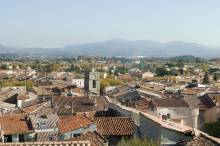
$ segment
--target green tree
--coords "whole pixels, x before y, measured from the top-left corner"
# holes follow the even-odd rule
[[[57,63],[53,63],[51,64],[47,64],[42,67],[42,71],[48,73],[50,73],[54,71],[59,71],[61,66],[59,66],[61,65]]]
[[[214,75],[214,80],[217,81],[218,79],[218,77],[215,73]]]
[[[182,76],[184,72],[184,71],[181,67],[179,70],[179,72]]]
[[[34,84],[32,80],[21,81],[13,80],[6,80],[4,81],[0,81],[0,87],[7,87],[22,86],[26,86],[27,90],[31,90]]]
[[[6,66],[8,65],[2,64],[1,69],[6,70],[7,70],[8,67]]]
[[[159,76],[164,76],[169,74],[169,72],[163,67],[158,67],[156,70],[156,74]]]
[[[205,63],[201,65],[201,68],[204,70],[202,71],[208,72],[209,66],[209,65]]]
[[[203,80],[204,85],[205,84],[209,84],[210,83],[209,80],[209,76],[208,72],[205,72],[205,74]]]
[[[217,122],[207,123],[205,124],[205,128],[209,135],[213,136],[218,137],[220,138],[220,120],[219,118]]]
[[[195,78],[194,80],[193,78],[192,83],[198,83],[198,82]]]
[[[103,89],[106,87],[110,86],[110,83],[109,82],[105,80],[101,80],[100,86],[100,90],[102,94],[103,93]]]
[[[220,69],[218,68],[210,68],[209,70],[209,74],[210,74],[220,71]]]
[[[184,63],[182,62],[178,62],[177,65],[177,67],[182,68],[184,68]]]
[[[146,63],[142,62],[138,64],[137,67],[142,70],[146,69],[145,68],[145,64]]]
[[[27,90],[31,90],[33,87],[33,83],[34,85],[33,81],[29,80],[25,81],[24,80],[24,85],[25,85]]]
[[[121,81],[117,79],[116,80],[114,76],[108,76],[110,77],[103,79],[105,78],[101,79],[100,86],[100,92],[103,93],[103,89],[106,87],[111,86],[115,86],[122,85],[122,81]]]

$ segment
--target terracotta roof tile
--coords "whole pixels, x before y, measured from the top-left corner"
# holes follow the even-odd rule
[[[103,143],[106,143],[107,141],[106,139],[96,132],[92,132],[88,131],[88,132],[77,137],[75,137],[72,139],[70,140],[75,141],[73,140],[78,141],[88,140],[91,141],[91,146],[103,146]]]
[[[47,129],[55,128],[58,126],[56,125],[59,120],[59,119],[58,115],[54,113],[49,113],[51,114],[31,114],[29,115],[32,125],[34,129]]]
[[[153,103],[156,104],[157,107],[189,107],[187,103],[183,100],[171,99],[155,99],[157,98],[153,99]]]
[[[74,129],[78,129],[82,127],[87,126],[94,123],[92,120],[84,115],[80,114],[82,115],[77,115],[61,116],[60,118],[60,122],[59,120],[58,125],[59,133],[63,133],[74,130]]]
[[[113,135],[133,135],[134,131],[134,122],[132,118],[126,117],[98,117],[100,118],[96,118],[97,130],[97,132],[104,136]]]
[[[12,134],[27,133],[32,131],[32,129],[27,122],[24,115],[3,115],[5,116],[0,116],[0,127],[2,131],[5,134],[3,135]]]
[[[194,95],[204,91],[206,89],[204,88],[187,88],[183,90],[182,93],[188,95]]]
[[[53,141],[53,142],[58,140],[58,132],[56,131],[50,131],[46,132],[36,132],[37,137],[35,138],[37,138],[36,141],[38,142]]]
[[[58,96],[54,96],[53,99],[53,104],[55,108],[54,109],[58,114],[59,115],[66,115],[78,112],[84,112],[93,111],[94,109],[94,102],[91,98],[87,96],[73,97],[66,97]]]

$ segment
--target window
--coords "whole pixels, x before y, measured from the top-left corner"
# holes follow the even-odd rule
[[[93,88],[96,88],[96,80],[93,80]]]
[[[49,136],[48,140],[51,141],[52,141],[56,140],[56,135],[52,135],[50,136]]]
[[[80,134],[76,134],[72,133],[71,136],[72,138],[82,135]]]
[[[165,120],[167,120],[167,115],[162,115],[162,119]]]
[[[167,113],[167,118],[170,119],[171,117],[170,113]]]
[[[39,128],[47,128],[47,124],[46,121],[41,121],[39,124]]]

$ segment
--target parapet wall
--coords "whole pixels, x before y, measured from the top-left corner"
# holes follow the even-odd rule
[[[27,142],[21,143],[23,142],[9,143],[0,143],[0,146],[91,146],[91,142],[89,141],[63,141],[59,142]]]

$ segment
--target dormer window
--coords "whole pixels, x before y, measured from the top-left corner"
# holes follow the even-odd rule
[[[47,115],[41,115],[41,118],[45,119],[46,117],[47,119]]]
[[[40,127],[38,128],[47,128],[47,123],[45,122],[40,122]]]

